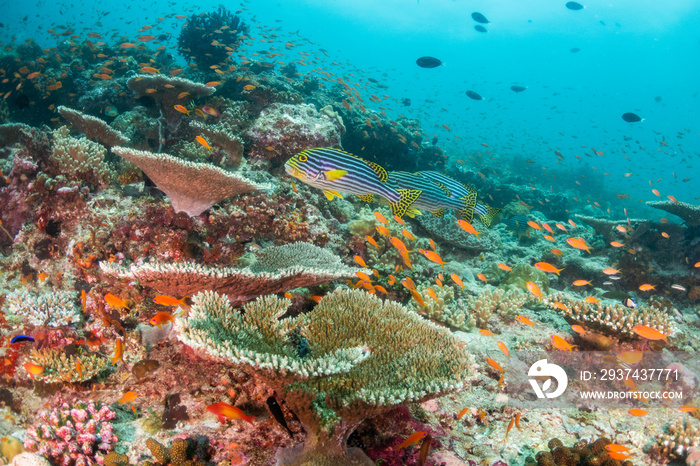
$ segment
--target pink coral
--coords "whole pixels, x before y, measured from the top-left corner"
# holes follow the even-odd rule
[[[106,405],[98,407],[93,402],[87,403],[78,402],[71,406],[65,402],[61,407],[52,411],[43,411],[39,413],[40,424],[27,428],[27,440],[24,445],[27,451],[34,452],[47,457],[55,464],[59,464],[67,466],[77,466],[82,465],[89,466],[102,464],[105,455],[112,450],[118,439],[113,433],[113,428],[110,422],[117,415]]]

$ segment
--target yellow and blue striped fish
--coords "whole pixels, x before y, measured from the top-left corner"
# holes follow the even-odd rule
[[[386,170],[378,164],[368,161],[342,150],[331,148],[315,148],[305,150],[295,155],[285,163],[285,171],[290,175],[311,186],[321,189],[326,197],[331,200],[335,197],[343,198],[341,193],[355,194],[368,203],[372,200],[374,195],[381,196],[389,202],[392,214],[402,217],[411,204],[419,197],[421,191],[407,189],[403,186],[392,187],[387,184],[388,174]]]
[[[421,177],[428,179],[442,189],[449,198],[461,201],[462,209],[457,209],[462,219],[468,222],[472,221],[473,215],[477,202],[477,190],[471,186],[464,185],[457,181],[449,177],[438,172],[430,171],[423,171],[414,173]]]
[[[482,203],[477,201],[474,212],[478,217],[484,226],[488,228],[491,224],[495,216],[497,216],[501,209],[495,208]]]
[[[416,200],[412,203],[408,212],[411,215],[419,214],[425,210],[442,219],[446,208],[457,210],[463,215],[471,215],[473,208],[466,209],[464,200],[449,197],[445,189],[430,180],[414,174],[406,172],[390,172],[387,181],[388,185],[397,189],[401,187],[421,192]]]

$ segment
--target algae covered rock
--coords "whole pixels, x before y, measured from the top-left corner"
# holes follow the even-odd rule
[[[518,289],[527,291],[526,283],[531,282],[536,283],[544,294],[549,294],[549,280],[546,273],[528,264],[518,264],[506,275],[499,286],[499,287],[507,290]]]

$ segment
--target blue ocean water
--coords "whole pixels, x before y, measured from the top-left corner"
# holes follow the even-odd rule
[[[663,199],[668,195],[693,204],[698,198],[700,141],[699,114],[700,35],[697,28],[700,4],[691,0],[668,2],[647,1],[583,2],[584,8],[576,12],[566,8],[565,1],[509,1],[415,0],[293,1],[258,0],[224,5],[230,10],[242,9],[240,15],[251,27],[252,45],[236,52],[243,55],[279,46],[282,60],[293,60],[308,51],[308,67],[300,66],[300,71],[321,70],[358,84],[368,107],[385,108],[391,119],[400,114],[419,120],[425,133],[457,161],[481,151],[484,165],[497,171],[513,160],[526,159],[534,163],[528,175],[532,183],[549,187],[559,182],[551,172],[573,173],[604,184],[606,200],[618,203],[617,217],[624,217],[621,207],[627,207],[630,216],[660,217],[659,212],[644,208],[643,201],[657,200],[650,185],[659,190]],[[149,2],[147,9],[141,2],[4,2],[0,41],[4,44],[33,38],[45,49],[57,44],[47,30],[71,30],[79,36],[94,30],[116,44],[137,37],[139,29],[150,24],[157,33],[171,35],[166,45],[173,48],[183,21],[173,17],[215,10],[217,2]],[[416,58],[427,55],[439,58],[445,65],[430,69],[417,67]],[[477,10],[488,18],[487,33],[478,32],[470,15]],[[620,115],[632,111],[644,119],[640,123],[626,123]],[[372,104],[367,98],[372,94],[390,96],[383,103]],[[470,89],[484,97],[478,102],[465,96]],[[577,188],[569,178],[556,188]],[[292,39],[298,46],[288,51],[281,45]],[[596,200],[595,193],[582,191],[582,199]],[[631,199],[615,201],[615,193],[630,195]],[[521,93],[511,91],[512,84],[528,88]],[[412,106],[401,106],[399,100],[409,98]],[[365,79],[375,78],[380,88]],[[562,162],[553,152],[561,152]]]

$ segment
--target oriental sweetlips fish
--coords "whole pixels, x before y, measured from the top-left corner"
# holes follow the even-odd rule
[[[330,148],[316,148],[305,150],[295,155],[285,163],[285,171],[290,175],[309,185],[323,190],[326,197],[331,201],[335,196],[342,198],[341,192],[358,195],[365,202],[371,202],[374,195],[381,196],[389,202],[392,214],[402,217],[411,204],[421,195],[420,191],[403,187],[392,187],[387,183],[388,175],[387,171],[379,165],[338,149]]]
[[[442,218],[446,208],[457,210],[463,218],[472,218],[475,202],[476,204],[476,192],[469,196],[467,200],[455,198],[449,196],[450,191],[444,189],[438,184],[427,178],[406,172],[391,172],[388,176],[388,185],[396,189],[401,187],[411,189],[419,192],[419,197],[411,204],[408,214],[413,216],[420,213],[425,210],[433,214],[435,217]]]

